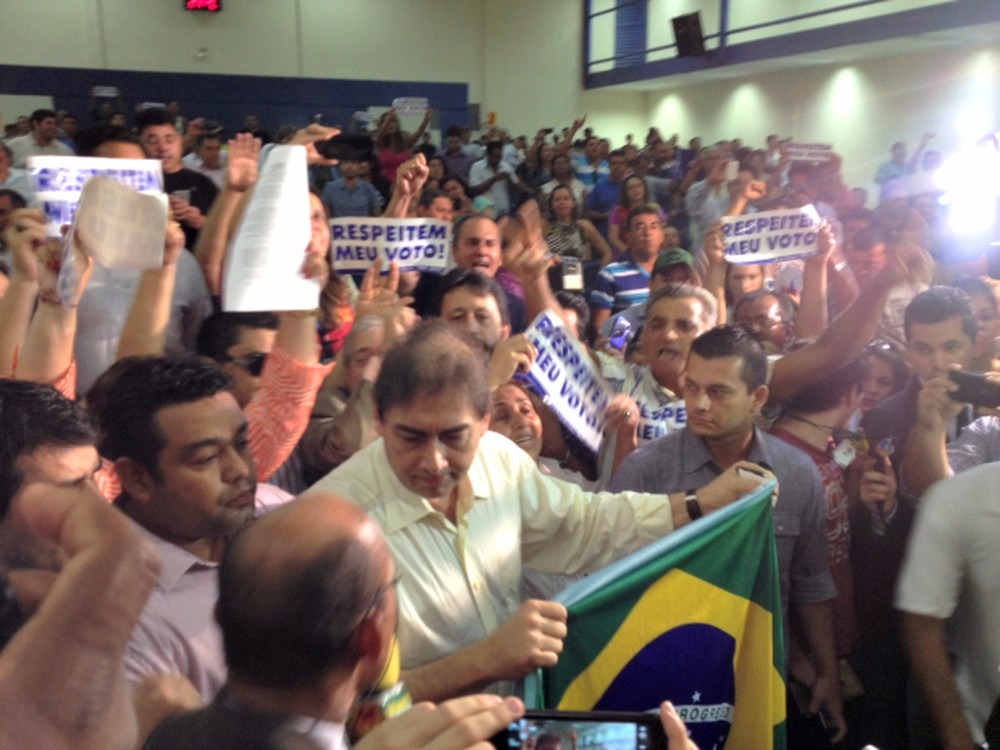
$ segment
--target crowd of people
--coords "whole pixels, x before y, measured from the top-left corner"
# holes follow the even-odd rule
[[[131,128],[110,108],[88,129],[64,112],[37,109],[0,144],[0,566],[0,705],[0,746],[102,747],[345,747],[345,724],[359,697],[401,680],[417,706],[366,735],[356,747],[466,747],[522,716],[520,680],[560,659],[568,612],[552,599],[564,586],[747,495],[763,476],[778,483],[773,513],[787,658],[788,747],[971,748],[983,743],[1000,686],[998,502],[990,489],[1000,452],[1000,398],[991,399],[1000,311],[988,245],[951,229],[935,173],[942,161],[924,136],[911,157],[901,142],[875,175],[879,196],[845,184],[835,151],[800,162],[789,139],[771,136],[758,148],[734,139],[707,145],[650,129],[643,143],[612,144],[579,119],[560,131],[542,127],[531,141],[494,127],[477,140],[465,128],[449,127],[438,148],[429,141],[430,111],[409,134],[392,108],[375,124],[363,155],[336,163],[322,154],[338,130],[315,124],[266,134],[255,118],[225,143],[220,126],[173,109],[141,109]],[[44,213],[32,207],[27,159],[44,154],[159,160],[170,209],[161,267],[140,271],[102,268],[76,244],[50,238]],[[226,257],[274,144],[304,147],[309,164],[309,235],[300,273],[317,281],[316,304],[304,310],[222,311]],[[600,451],[592,451],[524,381],[538,355],[525,330],[543,312],[555,313],[610,390]],[[331,219],[348,216],[435,219],[452,224],[451,270],[440,275],[376,263],[361,277],[331,269]],[[729,262],[722,218],[811,205],[822,220],[811,255],[751,265]],[[668,703],[660,710],[671,748],[691,747],[676,711]],[[984,373],[974,390],[959,389],[954,370]],[[59,275],[69,256],[78,272]]]

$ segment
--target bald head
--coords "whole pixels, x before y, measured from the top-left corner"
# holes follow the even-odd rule
[[[261,518],[231,542],[220,567],[217,617],[223,633],[227,664],[233,677],[269,688],[290,688],[311,685],[340,667],[350,670],[361,656],[355,635],[362,622],[382,605],[393,571],[390,555],[377,525],[360,509],[336,495],[316,493],[302,497]]]

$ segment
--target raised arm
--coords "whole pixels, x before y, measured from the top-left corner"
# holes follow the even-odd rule
[[[554,151],[553,156],[568,153],[572,147],[574,137],[579,130],[585,123],[587,115],[585,113],[582,117],[575,119],[571,125],[568,133],[565,138],[553,147]]]
[[[38,211],[18,208],[11,216],[9,225],[4,235],[4,240],[12,255],[12,265],[10,281],[7,291],[0,300],[0,377],[8,377],[14,374],[15,361],[26,336],[39,289],[37,250],[45,241],[44,215]]]
[[[15,370],[16,378],[42,383],[53,383],[66,373],[73,361],[75,336],[77,327],[77,306],[85,290],[93,268],[93,260],[85,255],[77,243],[73,242],[73,274],[66,288],[60,290],[59,275],[62,268],[63,242],[51,239],[35,247],[38,253],[39,304],[27,332]]]
[[[257,182],[261,146],[261,142],[248,133],[241,133],[229,142],[229,153],[226,171],[226,184],[213,203],[200,234],[194,252],[203,272],[211,294],[217,295],[221,294],[222,272],[226,249],[245,208],[250,189]]]
[[[826,328],[817,341],[783,357],[775,363],[770,384],[771,395],[775,401],[787,399],[817,378],[858,356],[874,334],[891,291],[898,284],[927,277],[933,263],[926,251],[904,234],[892,243],[891,257],[886,267],[870,281],[864,292]]]
[[[125,645],[160,571],[156,553],[127,519],[90,488],[34,484],[17,496],[12,511],[27,531],[60,546],[69,558],[39,608],[0,654],[0,702],[8,719],[0,723],[0,746],[85,750],[126,750],[134,745],[138,733],[122,662]]]
[[[122,331],[117,352],[118,359],[130,356],[161,356],[165,350],[166,332],[170,320],[171,305],[180,253],[185,252],[183,231],[177,221],[168,221],[164,245],[163,264],[160,268],[143,271],[129,314]]]
[[[828,262],[835,246],[832,231],[825,221],[820,227],[818,233],[818,252],[804,260],[803,283],[800,306],[795,323],[795,332],[797,338],[814,338],[820,336],[828,325],[827,280]]]
[[[385,218],[408,218],[411,202],[420,195],[429,174],[429,170],[424,154],[416,154],[398,168],[392,194],[384,213]]]
[[[413,149],[426,130],[430,122],[432,115],[432,109],[427,109],[424,114],[420,124],[415,132],[404,137],[404,150],[409,151]]]

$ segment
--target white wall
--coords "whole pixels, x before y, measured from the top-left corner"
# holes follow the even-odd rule
[[[581,0],[505,0],[501,3],[487,3],[485,23],[488,30],[485,42],[484,111],[497,111],[499,123],[515,134],[527,134],[530,138],[540,127],[554,127],[557,131],[570,124],[575,117],[587,114],[587,124],[601,134],[623,141],[626,133],[640,134],[646,117],[646,98],[643,93],[605,90],[585,91],[582,87],[582,58],[583,14]]]
[[[340,0],[227,0],[221,13],[187,12],[179,0],[3,0],[0,25],[0,63],[64,67],[87,67],[143,71],[425,81],[470,83],[473,102],[482,95],[482,17],[484,0]],[[196,56],[201,48],[208,50],[203,60]]]

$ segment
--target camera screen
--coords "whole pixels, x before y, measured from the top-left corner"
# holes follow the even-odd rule
[[[511,724],[508,729],[508,748],[522,748],[526,750],[572,750],[576,747],[580,750],[644,750],[653,748],[656,744],[650,742],[650,726],[628,722],[555,720],[524,718]]]

